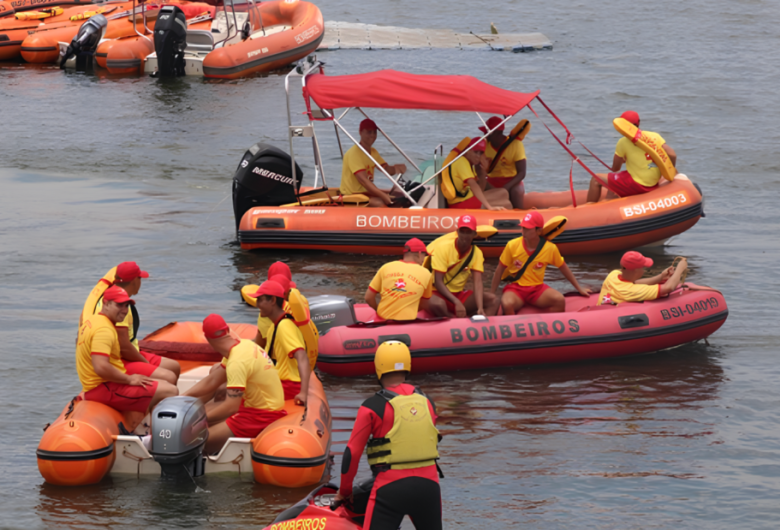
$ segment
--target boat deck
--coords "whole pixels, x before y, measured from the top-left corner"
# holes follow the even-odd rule
[[[544,35],[540,33],[514,34],[482,34],[458,33],[449,29],[421,29],[332,21],[326,21],[324,36],[318,50],[359,49],[369,50],[374,49],[423,49],[438,48],[479,49],[499,51],[527,52],[537,50],[551,50],[553,46],[551,41]]]

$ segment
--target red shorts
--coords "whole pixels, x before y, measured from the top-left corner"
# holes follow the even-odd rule
[[[494,188],[503,188],[512,181],[515,177],[488,177],[487,182]],[[516,187],[524,188],[524,183],[522,180]]]
[[[130,375],[140,374],[151,378],[153,372],[159,367],[153,365],[149,363],[139,362],[129,362],[123,361],[124,366],[127,374]]]
[[[293,399],[301,390],[301,382],[287,381],[281,381],[284,393],[284,399],[287,400]]]
[[[151,353],[140,351],[141,355],[148,361],[148,363],[156,367],[159,367],[162,359],[161,356]]]
[[[244,407],[243,401],[239,408],[238,412],[229,417],[225,422],[235,437],[248,438],[255,438],[264,429],[272,423],[288,414],[285,410],[273,411]]]
[[[550,287],[544,283],[542,284],[531,286],[521,286],[516,283],[512,283],[504,287],[503,292],[512,292],[520,298],[526,303],[534,305],[541,295]]]
[[[457,209],[481,209],[482,205],[481,201],[475,196],[474,196],[464,201],[454,204],[449,204],[448,208]]]
[[[608,173],[608,180],[609,188],[619,196],[624,197],[636,195],[649,192],[658,187],[658,184],[652,187],[648,187],[638,184],[628,172],[625,170],[618,173]]]
[[[457,293],[452,293],[459,301],[465,305],[466,300],[473,294],[473,290],[465,290]],[[440,298],[445,301],[447,309],[452,313],[455,314],[455,308],[454,304],[437,291],[433,291],[432,294]]]
[[[155,380],[152,384],[141,386],[134,386],[111,382],[106,382],[101,384],[97,387],[85,393],[83,398],[86,400],[99,402],[109,406],[120,412],[129,411],[146,412],[156,391],[159,383]]]

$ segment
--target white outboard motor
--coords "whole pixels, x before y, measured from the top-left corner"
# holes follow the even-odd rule
[[[152,448],[150,452],[156,462],[160,463],[163,475],[178,475],[186,472],[193,477],[202,475],[204,470],[203,450],[208,436],[208,421],[203,403],[194,397],[184,396],[177,396],[164,399],[155,407],[151,415]]]
[[[184,51],[186,47],[187,29],[186,15],[179,7],[172,5],[164,5],[160,10],[154,28],[154,43],[158,67],[154,77],[173,77],[185,75]]]
[[[100,14],[96,14],[83,23],[78,32],[60,58],[60,66],[63,70],[67,66],[75,67],[78,70],[83,71],[92,68],[96,49],[99,43],[103,38],[105,34],[108,21],[104,15]]]
[[[309,298],[310,317],[312,322],[316,325],[320,335],[324,335],[328,330],[336,326],[343,326],[355,324],[357,320],[354,308],[354,300],[345,296],[335,295],[321,295]]]

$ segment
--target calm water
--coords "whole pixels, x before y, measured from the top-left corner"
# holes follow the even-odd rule
[[[327,19],[486,32],[491,21],[503,32],[543,31],[555,42],[555,51],[524,54],[455,51],[340,51],[320,54],[333,75],[388,67],[419,73],[468,73],[503,87],[523,91],[540,89],[545,100],[587,145],[608,160],[617,137],[610,120],[628,107],[640,112],[644,127],[660,132],[679,153],[679,169],[700,184],[705,192],[707,219],[652,254],[661,268],[678,255],[689,256],[692,281],[723,289],[731,310],[728,323],[705,344],[691,345],[653,356],[564,367],[464,372],[413,378],[438,401],[441,417],[446,527],[617,528],[775,528],[780,517],[780,479],[777,303],[780,178],[777,41],[780,4],[770,1],[609,2],[462,2],[351,2],[332,0],[319,3]],[[263,487],[235,477],[203,477],[192,483],[169,484],[159,479],[113,478],[91,488],[62,489],[43,484],[34,457],[41,430],[80,389],[73,365],[75,324],[86,294],[105,271],[122,260],[136,260],[152,274],[138,296],[145,333],[174,320],[196,320],[215,310],[233,321],[252,322],[256,313],[239,303],[238,288],[263,276],[271,261],[286,259],[305,294],[339,293],[361,296],[382,258],[305,253],[243,252],[236,245],[229,193],[232,174],[244,150],[259,140],[286,148],[283,77],[275,76],[224,83],[187,79],[170,82],[64,74],[56,69],[4,65],[0,70],[0,139],[0,374],[2,469],[0,476],[0,526],[11,528],[242,528],[267,522],[306,492]],[[371,112],[416,159],[427,158],[438,142],[450,146],[475,129],[473,115]],[[570,161],[538,123],[525,143],[529,158],[529,190],[564,188]],[[358,403],[377,389],[374,380],[325,378],[339,440],[346,440]],[[611,255],[569,261],[574,273],[597,286],[619,257]],[[324,135],[322,144],[335,185],[339,166],[334,139]],[[552,273],[552,284],[565,289],[561,276]],[[587,182],[584,172],[574,174],[581,186]],[[344,445],[334,445],[337,465]]]

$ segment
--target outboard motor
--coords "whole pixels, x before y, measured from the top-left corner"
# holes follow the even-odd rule
[[[297,189],[293,185],[291,162],[291,157],[286,153],[275,147],[262,143],[258,143],[249,148],[243,157],[234,175],[233,182],[233,205],[237,231],[241,220],[246,211],[256,206],[276,206],[296,202],[303,174],[296,162],[296,169]]]
[[[186,473],[193,477],[202,475],[204,471],[203,449],[208,437],[208,422],[204,405],[197,398],[186,396],[177,396],[164,399],[155,407],[151,415],[152,448],[150,452],[156,462],[161,465],[163,475],[174,476]]]
[[[75,66],[77,70],[83,71],[91,68],[92,66],[96,49],[105,34],[108,21],[104,15],[100,14],[96,14],[82,24],[77,34],[72,40],[60,60],[60,65],[61,69],[65,68],[68,61],[75,56]]]
[[[324,335],[331,328],[337,326],[343,326],[355,324],[357,320],[354,308],[354,300],[345,296],[335,295],[321,295],[309,298],[310,317],[312,322],[316,325],[320,335]]]
[[[187,26],[185,13],[179,7],[172,5],[164,5],[160,10],[154,28],[154,43],[158,67],[156,75],[163,77],[185,76],[185,70],[184,51],[186,47]]]

